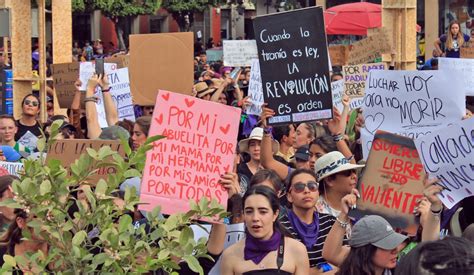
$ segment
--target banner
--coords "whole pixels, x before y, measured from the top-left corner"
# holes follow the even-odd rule
[[[58,140],[49,148],[46,159],[46,164],[52,159],[60,160],[62,166],[69,170],[70,165],[76,161],[83,154],[87,154],[86,148],[91,148],[98,151],[102,147],[109,146],[112,150],[117,151],[120,156],[125,157],[121,142],[118,140],[99,140],[77,139],[66,139],[62,140]],[[107,179],[108,174],[115,174],[115,168],[111,167],[103,167],[98,169],[95,175],[91,177],[91,181],[96,183],[100,179]]]
[[[191,95],[194,82],[194,66],[192,61],[194,52],[193,45],[193,32],[181,32],[179,33],[139,34],[130,35],[130,59],[129,70],[131,90],[135,105],[148,106],[154,106],[159,89],[174,91],[178,93]]]
[[[462,82],[467,96],[474,96],[474,59],[449,58],[438,58],[439,60],[438,62],[439,70],[444,72],[449,71],[454,72],[462,76]]]
[[[369,151],[373,136],[377,130],[383,130],[415,139],[447,125],[447,124],[460,121],[465,113],[465,96],[463,90],[463,86],[460,75],[452,71],[405,71],[371,70],[366,83],[366,91],[362,106],[365,122],[366,140],[362,139],[362,145],[367,147],[364,151]]]
[[[349,46],[347,45],[330,45],[328,48],[330,57],[331,65],[334,66],[342,66],[347,64],[348,55],[349,51]]]
[[[166,91],[160,91],[157,97],[149,136],[162,135],[167,138],[155,142],[153,149],[148,152],[141,187],[141,210],[150,211],[160,204],[162,213],[169,214],[188,211],[190,198],[197,201],[206,196],[209,200],[214,198],[225,207],[227,203],[227,193],[218,182],[221,175],[233,169],[240,115],[240,109],[192,97]]]
[[[371,150],[363,174],[358,183],[358,188],[361,198],[357,202],[357,209],[350,211],[350,216],[354,217],[358,219],[366,215],[374,214],[384,217],[393,227],[400,228],[412,235],[416,235],[418,227],[418,223],[413,212],[418,203],[417,200],[423,197],[423,193],[424,187],[423,182],[425,175],[422,164],[414,143],[410,138],[403,137],[382,131],[378,131],[375,136]]]
[[[260,68],[258,59],[253,59],[252,61],[250,78],[248,90],[248,95],[252,103],[250,107],[246,111],[247,114],[251,114],[255,115],[260,116],[262,111],[262,106],[264,103],[262,86]]]
[[[429,173],[430,177],[435,177],[439,179],[441,185],[448,187],[441,193],[440,198],[447,207],[451,208],[464,198],[474,195],[474,117],[451,125],[445,128],[440,129],[420,138],[416,139],[415,143],[424,165],[425,170]]]
[[[20,177],[19,172],[21,172],[23,169],[23,163],[19,162],[14,162],[0,161],[0,167],[6,169],[4,170],[8,171],[8,174]]]
[[[224,66],[241,67],[250,66],[253,58],[254,59],[258,58],[257,46],[255,40],[223,40],[223,58]]]
[[[377,30],[372,30],[372,35],[357,42],[352,45],[349,53],[348,62],[351,65],[368,63],[372,63],[383,54],[391,52],[391,46],[389,43],[389,37],[387,32],[385,28],[381,28]]]
[[[255,17],[253,21],[259,55],[264,101],[268,103],[268,107],[275,111],[275,116],[269,119],[269,124],[286,124],[294,122],[301,122],[319,120],[332,118],[332,96],[330,83],[327,46],[323,16],[321,7],[313,7],[304,9]]]
[[[345,94],[352,98],[357,97],[363,97],[365,93],[365,85],[368,74],[370,70],[385,70],[386,68],[385,63],[377,63],[373,64],[369,64],[351,65],[343,66],[343,77],[345,82],[344,87]]]

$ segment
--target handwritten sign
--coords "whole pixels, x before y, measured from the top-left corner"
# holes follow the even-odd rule
[[[384,217],[389,221],[392,226],[403,229],[410,234],[416,234],[418,228],[418,224],[413,213],[414,209],[417,205],[417,200],[423,197],[423,181],[425,174],[423,167],[414,143],[410,138],[403,137],[381,131],[379,131],[375,136],[366,166],[363,174],[358,183],[358,187],[361,198],[357,203],[357,209],[349,215],[359,218],[368,214],[376,214]]]
[[[20,177],[20,174],[19,174],[23,169],[23,163],[17,162],[12,162],[0,161],[0,167],[8,171],[8,174]]]
[[[332,45],[327,49],[329,50],[330,60],[332,65],[335,66],[342,66],[347,64],[347,62],[349,51],[349,46],[347,45]]]
[[[52,74],[56,95],[58,99],[60,107],[65,108],[70,108],[76,89],[74,84],[79,76],[79,65],[80,64],[77,62],[72,63],[51,64]]]
[[[359,64],[372,63],[375,59],[379,58],[383,54],[390,53],[391,49],[391,45],[389,43],[389,38],[386,30],[382,28],[374,30],[372,35],[353,44],[349,53],[348,63],[352,65],[355,64]]]
[[[462,81],[467,96],[474,96],[474,59],[449,58],[439,58],[438,65],[440,70],[444,72],[449,71],[453,71],[462,76]],[[452,91],[451,87],[449,90]]]
[[[224,66],[242,67],[251,65],[252,59],[256,59],[258,55],[257,48],[255,40],[223,40],[223,56]]]
[[[386,68],[385,63],[376,63],[374,64],[369,64],[351,65],[343,66],[343,77],[345,82],[344,87],[345,94],[352,98],[353,97],[363,97],[365,92],[365,84],[369,70],[385,70]]]
[[[327,46],[323,16],[321,6],[299,10],[256,17],[254,21],[254,31],[257,38],[264,99],[268,106],[275,111],[275,116],[268,120],[270,124],[287,124],[293,122],[311,121],[332,118],[332,96],[330,83]]]
[[[331,83],[333,98],[333,105],[338,109],[340,113],[342,113],[344,108],[342,101],[344,94],[344,80],[339,80]]]
[[[437,130],[416,140],[415,143],[422,160],[425,169],[430,175],[439,179],[441,184],[449,189],[442,192],[440,198],[447,207],[451,208],[464,198],[474,195],[474,187],[472,183],[474,182],[474,119],[472,118],[451,125],[445,128]]]
[[[258,59],[253,59],[252,61],[250,78],[249,85],[248,94],[250,98],[251,102],[251,106],[247,109],[246,113],[260,116],[262,110],[262,106],[264,102],[260,70],[259,61]]]
[[[81,81],[81,85],[80,89],[81,91],[85,91],[87,87],[87,83],[88,81],[92,76],[95,72],[95,62],[82,62],[80,63],[79,72],[79,78]],[[104,70],[106,74],[109,74],[116,70],[117,70],[117,64],[113,63],[104,63]]]
[[[210,49],[206,50],[207,61],[210,62],[222,61],[223,59],[223,51],[220,47],[219,49]]]
[[[455,72],[443,71],[401,71],[371,70],[366,83],[366,90],[362,107],[365,120],[366,139],[362,145],[367,147],[365,151],[369,150],[373,136],[377,130],[384,130],[414,139],[427,134],[434,130],[441,128],[450,123],[460,121],[465,112],[465,97],[460,75]],[[448,90],[453,92],[445,92]]]
[[[159,204],[164,215],[179,212],[186,212],[189,208],[189,199],[198,200],[205,196],[209,199],[217,199],[225,208],[227,201],[227,193],[218,182],[220,175],[232,170],[238,131],[238,122],[240,118],[240,109],[179,94],[161,90],[157,97],[149,136],[162,135],[168,137],[155,143],[153,149],[147,153],[147,159],[143,174],[141,189],[141,202],[146,204],[140,206],[141,210],[150,211]]]
[[[129,79],[128,68],[122,68],[111,72],[112,73],[108,74],[108,78],[111,90],[110,91],[111,95],[117,109],[120,121],[121,120],[127,119],[135,122],[135,116],[133,106],[132,97],[130,89],[130,83]],[[99,123],[102,128],[109,126],[106,121],[106,116],[103,95],[99,88],[95,95],[98,99],[96,106],[99,119]]]
[[[70,165],[80,158],[81,154],[87,154],[86,148],[91,148],[98,151],[102,147],[109,146],[112,150],[117,151],[120,156],[125,157],[121,142],[118,140],[98,140],[76,139],[65,139],[63,140],[58,140],[49,148],[46,159],[47,163],[51,159],[55,159],[60,160],[62,166],[69,170]],[[108,174],[115,174],[115,168],[111,167],[103,167],[98,169],[97,173],[91,179],[92,182],[97,182],[100,178],[107,179]]]
[[[461,58],[469,58],[473,59],[474,57],[474,47],[470,47],[468,48],[462,47],[460,50],[460,54]]]

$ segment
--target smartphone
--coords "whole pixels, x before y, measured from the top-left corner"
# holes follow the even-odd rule
[[[241,68],[239,67],[237,67],[233,69],[230,74],[230,77],[236,81],[238,81],[237,78],[238,75],[241,70]]]
[[[101,59],[96,59],[95,64],[95,70],[97,75],[103,76],[104,74],[104,59],[100,58]]]

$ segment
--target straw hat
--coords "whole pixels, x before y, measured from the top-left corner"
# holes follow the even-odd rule
[[[196,91],[198,99],[199,98],[201,98],[208,94],[215,92],[216,89],[213,89],[209,88],[206,82],[199,82],[193,86]]]
[[[350,170],[362,167],[365,167],[365,165],[358,165],[352,164],[345,158],[343,154],[338,151],[334,151],[324,155],[316,161],[315,166],[315,172],[317,176],[319,181],[329,176],[343,171]]]
[[[251,132],[249,138],[241,140],[239,143],[239,148],[241,152],[248,152],[249,148],[248,147],[250,140],[257,140],[261,141],[263,137],[263,128],[259,127],[255,127]],[[277,153],[279,149],[279,144],[276,140],[272,140],[272,148],[273,154]]]

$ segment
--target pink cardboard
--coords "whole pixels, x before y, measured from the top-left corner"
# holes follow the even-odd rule
[[[153,149],[147,153],[146,163],[143,174],[140,199],[142,204],[139,208],[146,211],[150,211],[160,204],[163,214],[170,214],[189,211],[189,199],[199,201],[204,195],[209,199],[217,199],[220,204],[226,207],[228,195],[219,183],[220,175],[233,170],[233,166],[241,111],[236,108],[213,102],[203,100],[193,97],[167,91],[160,90],[157,96],[149,136],[162,135],[167,137],[155,142]]]

